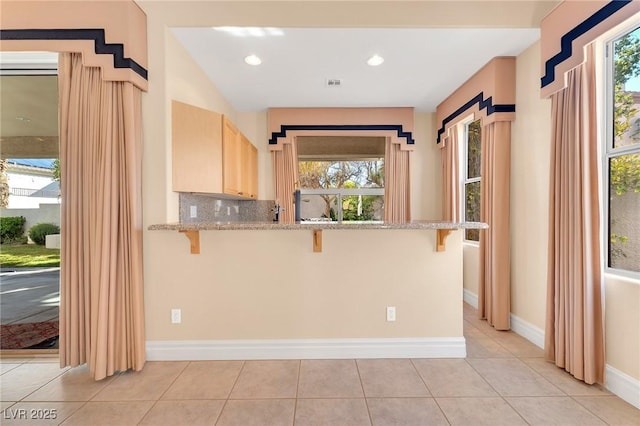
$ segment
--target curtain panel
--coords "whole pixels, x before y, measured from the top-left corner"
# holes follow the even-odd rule
[[[387,138],[385,150],[385,167],[384,218],[385,222],[396,223],[403,223],[411,220],[410,203],[410,151],[405,151],[401,150],[400,144],[392,142],[391,138]]]
[[[77,53],[61,53],[59,61],[59,113],[62,205],[61,210],[62,240],[61,259],[60,366],[76,366],[86,363],[92,376],[98,380],[127,369],[142,370],[145,361],[144,310],[143,298],[141,182],[141,91],[129,82],[107,82],[102,80],[100,68],[82,66],[82,55]]]
[[[453,127],[448,137],[444,140],[441,150],[441,162],[443,189],[443,195],[442,216],[443,220],[448,221],[456,222],[460,221],[460,185],[459,152],[458,133],[456,127]]]
[[[490,228],[480,230],[480,271],[478,293],[478,313],[481,318],[486,318],[489,324],[500,330],[508,330],[510,326],[510,161],[511,121],[497,121],[482,127],[481,184],[481,221],[488,224]]]
[[[545,329],[545,357],[578,378],[590,384],[604,382],[604,333],[602,299],[603,279],[601,269],[598,170],[598,151],[595,91],[596,83],[592,44],[587,48],[585,62],[567,73],[567,87],[552,95],[552,141],[549,245],[546,324]]]
[[[299,181],[298,176],[298,162],[297,147],[295,137],[290,137],[282,145],[282,149],[277,151],[273,151],[275,191],[276,202],[284,209],[280,214],[279,218],[281,223],[295,223],[295,215],[294,192],[296,190]]]

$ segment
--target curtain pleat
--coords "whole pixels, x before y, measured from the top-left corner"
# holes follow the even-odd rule
[[[276,200],[284,210],[280,214],[280,223],[293,223],[295,219],[294,191],[298,182],[298,166],[297,149],[295,137],[293,137],[284,142],[280,151],[273,151],[273,155],[275,179],[275,188]]]
[[[411,220],[410,203],[410,151],[404,151],[400,149],[400,144],[391,142],[391,138],[387,138],[385,150],[385,199],[384,218],[385,222],[394,223],[403,223]]]
[[[91,374],[97,380],[128,369],[141,370],[145,364],[142,254],[141,149],[141,91],[128,82],[103,82],[99,68],[83,67],[81,54],[62,53],[59,62],[60,151],[62,203],[61,210],[62,236],[61,259],[60,366],[75,366],[87,363]]]
[[[444,145],[441,149],[441,158],[443,195],[442,216],[443,220],[457,222],[460,220],[460,181],[459,158],[458,133],[454,128],[450,136],[446,138]]]
[[[545,357],[577,378],[590,384],[604,381],[604,332],[601,294],[602,290],[602,278],[600,256],[598,165],[595,88],[595,75],[592,45],[587,47],[586,62],[567,73],[567,87],[552,96],[552,139],[549,248],[545,342]]]
[[[499,121],[484,126],[482,131],[481,184],[481,221],[488,224],[490,228],[480,230],[480,272],[478,294],[478,313],[481,318],[486,318],[489,324],[500,330],[508,330],[510,326],[510,192],[510,159],[511,125],[510,121]]]

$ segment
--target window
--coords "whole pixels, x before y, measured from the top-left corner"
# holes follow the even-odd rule
[[[607,56],[607,64],[609,71],[607,98],[608,121],[604,167],[605,188],[607,189],[605,211],[605,222],[607,229],[607,266],[613,269],[638,273],[640,269],[640,132],[637,124],[640,119],[640,28],[637,28],[608,43],[606,52],[613,52]]]
[[[384,159],[385,137],[298,137],[299,181],[301,192],[301,220],[306,221],[382,221],[384,208]]]
[[[467,221],[480,222],[480,216],[481,178],[481,121],[477,120],[464,125],[464,158],[463,177],[462,181],[464,187],[462,193],[464,197],[462,220]],[[479,242],[479,229],[467,229],[465,232],[465,240]]]

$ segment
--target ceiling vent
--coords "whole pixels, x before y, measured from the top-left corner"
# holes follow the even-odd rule
[[[341,87],[342,81],[341,79],[327,79],[326,82],[326,86],[329,87]]]

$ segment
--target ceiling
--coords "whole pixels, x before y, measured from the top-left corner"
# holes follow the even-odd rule
[[[0,150],[1,158],[57,158],[59,153],[58,142],[58,91],[56,75],[0,75]]]
[[[435,111],[436,106],[491,59],[497,56],[516,56],[539,39],[539,28],[437,28],[405,29],[341,28],[337,29],[309,28],[287,28],[181,27],[171,29],[176,37],[227,100],[239,111],[259,111],[275,107],[414,107],[420,111]],[[263,59],[260,66],[247,65],[243,58],[253,53]],[[367,59],[374,54],[382,56],[385,62],[376,67],[367,65]],[[340,87],[327,86],[328,79],[340,79]]]

